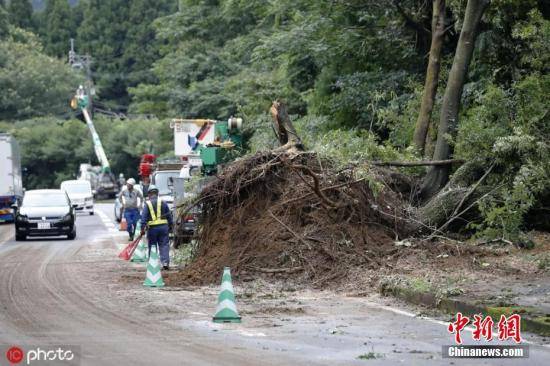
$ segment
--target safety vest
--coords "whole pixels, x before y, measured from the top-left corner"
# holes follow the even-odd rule
[[[148,226],[155,226],[159,225],[168,224],[167,220],[161,218],[161,200],[159,197],[157,200],[157,207],[156,214],[154,209],[150,200],[146,201],[148,206],[151,219],[147,222]]]

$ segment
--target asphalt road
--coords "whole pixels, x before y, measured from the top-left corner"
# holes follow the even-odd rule
[[[498,365],[550,365],[550,348],[535,344],[530,344],[530,358],[522,360],[452,360],[440,358],[441,346],[451,344],[445,323],[430,319],[421,319],[406,311],[379,304],[356,300],[326,304],[326,312],[300,320],[285,328],[260,330],[262,335],[220,332],[224,326],[217,327],[214,333],[208,321],[198,322],[184,316],[179,322],[161,321],[143,312],[143,308],[134,307],[120,300],[117,292],[101,279],[115,276],[122,263],[111,256],[117,244],[124,241],[124,235],[118,234],[113,224],[112,205],[102,204],[96,206],[96,216],[79,215],[77,219],[77,239],[73,241],[62,239],[33,239],[23,242],[14,242],[12,225],[0,225],[0,351],[15,345],[25,348],[38,346],[71,345],[83,365],[219,365],[374,364],[465,365],[493,364]],[[348,322],[347,329],[338,337],[318,337],[319,330],[336,319]],[[361,360],[356,357],[369,349],[376,350],[371,360]],[[412,350],[405,354],[395,351],[396,345]],[[465,343],[473,343],[470,332],[464,332]],[[6,364],[3,351],[0,355],[0,365]],[[377,357],[381,349],[387,356]],[[535,343],[543,343],[540,338],[535,338]]]

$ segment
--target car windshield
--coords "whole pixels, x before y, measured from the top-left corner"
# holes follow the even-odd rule
[[[90,193],[91,195],[91,190],[89,185],[83,184],[70,184],[68,185],[63,185],[62,188],[64,190],[69,194],[85,194]]]
[[[168,195],[172,193],[169,187],[168,186],[168,182],[170,177],[177,178],[179,177],[179,172],[175,172],[171,171],[173,172],[157,172],[154,177],[154,183],[157,187],[159,190],[159,195]]]
[[[63,193],[43,193],[41,194],[28,194],[24,196],[23,206],[30,207],[51,207],[68,206],[67,196]]]

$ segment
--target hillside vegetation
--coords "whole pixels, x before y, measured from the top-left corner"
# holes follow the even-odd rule
[[[268,112],[272,100],[284,101],[306,147],[342,166],[368,161],[464,160],[465,164],[401,168],[417,185],[410,203],[419,206],[445,190],[469,192],[476,214],[463,223],[461,230],[483,236],[519,240],[530,227],[548,227],[550,169],[548,101],[550,97],[550,6],[543,0],[424,1],[316,0],[243,1],[239,0],[122,0],[82,1],[71,7],[66,0],[51,0],[27,22],[25,7],[12,7],[27,0],[15,1],[0,12],[0,116],[3,130],[13,131],[24,147],[54,127],[59,140],[46,147],[23,149],[29,189],[41,182],[53,183],[73,174],[79,161],[94,159],[84,124],[71,120],[67,102],[82,76],[72,72],[65,64],[69,38],[76,38],[77,52],[94,56],[93,73],[100,103],[112,110],[145,118],[98,122],[115,170],[134,174],[137,158],[154,144],[160,154],[170,154],[171,138],[166,120],[178,116],[224,119],[235,114],[243,117],[247,126],[247,149],[254,152],[276,146]],[[47,173],[39,167],[59,154],[55,147],[64,143],[68,152]],[[155,137],[141,132],[159,126]],[[50,62],[51,67],[36,67]]]

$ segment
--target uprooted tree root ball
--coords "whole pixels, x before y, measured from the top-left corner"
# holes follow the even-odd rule
[[[355,168],[337,169],[314,153],[281,151],[270,151],[256,154],[237,161],[226,167],[222,175],[205,187],[195,202],[201,207],[201,227],[192,261],[181,272],[170,275],[171,285],[217,283],[223,266],[230,266],[235,276],[270,274],[283,277],[290,276],[315,286],[345,278],[349,271],[359,268],[379,268],[399,254],[393,242],[414,230],[399,192],[389,188],[404,185],[391,171],[375,167],[359,170]]]

